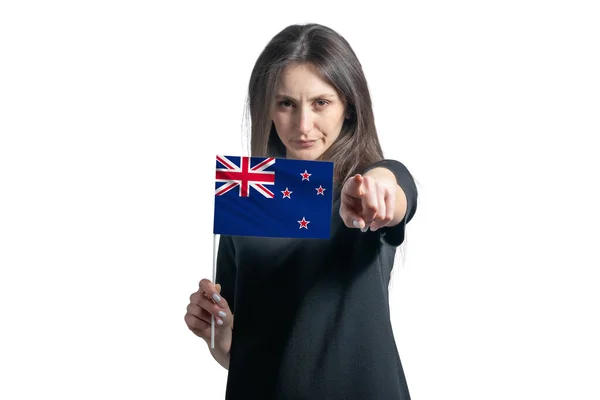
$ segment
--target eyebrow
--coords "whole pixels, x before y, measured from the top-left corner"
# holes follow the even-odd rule
[[[313,101],[318,99],[327,98],[335,98],[338,96],[334,94],[320,94],[320,95],[310,98],[309,101]],[[276,97],[278,99],[285,99],[289,100],[298,101],[297,100],[290,96],[283,94],[277,94]]]

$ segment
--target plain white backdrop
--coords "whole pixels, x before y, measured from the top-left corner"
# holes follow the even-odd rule
[[[254,62],[270,38],[290,23],[318,22],[330,26],[347,38],[360,58],[371,89],[378,129],[386,156],[405,162],[420,185],[419,211],[409,225],[404,262],[398,259],[391,289],[391,309],[396,340],[412,396],[417,400],[462,399],[599,399],[600,352],[598,254],[598,144],[600,103],[599,14],[590,1],[416,2],[278,2],[120,1],[2,2],[0,16],[0,399],[224,399],[226,372],[210,357],[205,343],[188,331],[183,319],[190,294],[197,289],[199,280],[212,274],[212,217],[215,153],[238,154],[245,151],[241,127],[246,87]],[[272,318],[266,303],[263,318]]]

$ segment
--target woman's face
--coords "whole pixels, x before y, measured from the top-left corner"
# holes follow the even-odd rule
[[[345,117],[345,103],[338,95],[335,88],[322,79],[311,64],[291,64],[285,68],[282,73],[274,101],[271,106],[270,113],[280,139],[286,148],[286,157],[295,159],[314,160],[321,156],[339,136]]]

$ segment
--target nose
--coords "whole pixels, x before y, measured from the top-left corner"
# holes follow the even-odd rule
[[[298,129],[301,134],[307,134],[313,129],[314,123],[313,116],[310,111],[310,110],[306,108],[301,108],[298,114]]]

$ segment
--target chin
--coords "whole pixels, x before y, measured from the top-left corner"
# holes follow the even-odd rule
[[[323,152],[315,149],[299,150],[295,149],[295,150],[287,152],[287,157],[302,160],[317,160],[323,153]]]

